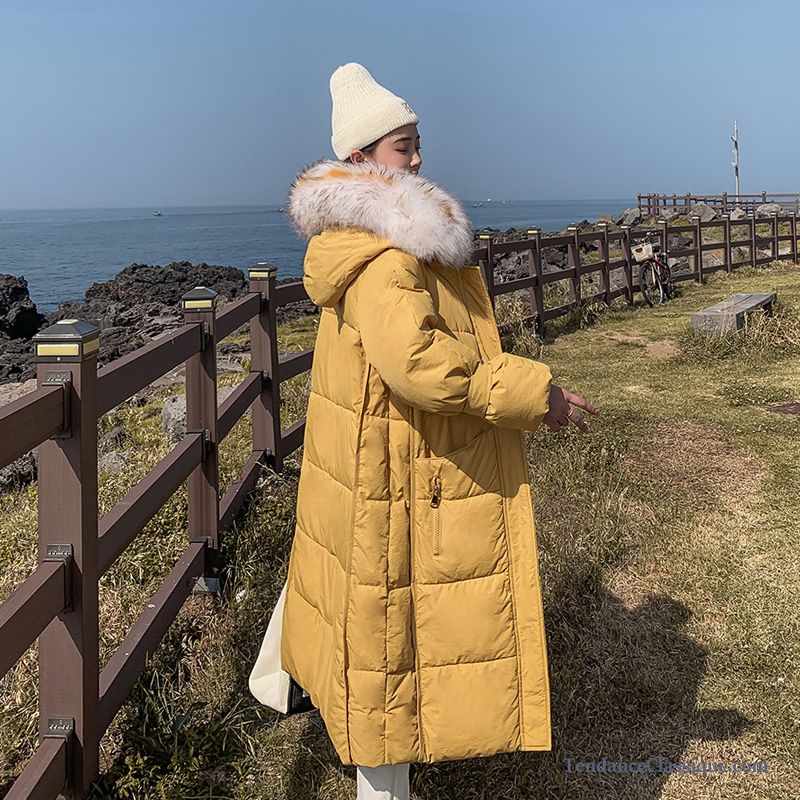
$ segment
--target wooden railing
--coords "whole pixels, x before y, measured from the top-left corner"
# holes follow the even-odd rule
[[[690,223],[674,225],[662,220],[650,228],[624,226],[610,231],[608,223],[597,223],[598,230],[580,232],[576,226],[568,227],[566,235],[542,236],[538,229],[529,229],[527,239],[496,242],[490,234],[480,235],[481,247],[473,254],[476,262],[482,265],[493,305],[497,296],[521,290],[528,290],[531,313],[518,320],[522,324],[533,325],[541,336],[548,321],[566,314],[584,302],[597,301],[609,304],[622,295],[630,305],[639,286],[637,265],[632,256],[632,246],[648,238],[660,244],[665,259],[686,258],[692,266],[688,272],[673,274],[676,281],[696,280],[701,283],[708,274],[720,270],[730,271],[742,266],[756,266],[784,257],[798,262],[798,229],[796,212],[759,219],[751,212],[743,220],[731,220],[729,213],[703,223],[697,215],[688,218]],[[528,275],[496,283],[494,264],[497,258],[511,253],[522,253],[528,266]],[[567,248],[567,269],[544,271],[545,253],[548,248]],[[559,282],[566,285],[565,300],[555,307],[546,305],[545,287]],[[588,262],[581,252],[581,246],[593,242],[600,257]],[[670,249],[670,241],[681,235],[691,237],[691,245]],[[719,254],[715,263],[706,263],[709,250]],[[747,250],[747,258],[738,258],[742,248]],[[593,277],[594,285],[589,287],[584,280]],[[501,331],[508,330],[510,323],[499,325]],[[759,248],[768,250],[768,255],[759,255]],[[788,243],[788,249],[781,250],[782,243]]]
[[[279,358],[275,309],[308,298],[301,280],[276,285],[276,269],[259,264],[249,271],[249,293],[216,312],[216,292],[199,286],[182,297],[185,325],[97,371],[98,328],[73,320],[60,322],[35,335],[38,389],[0,409],[0,467],[39,446],[39,565],[0,607],[0,675],[5,674],[38,638],[39,642],[39,746],[8,794],[7,799],[64,797],[73,800],[83,797],[98,774],[99,741],[189,594],[195,591],[219,591],[219,543],[265,464],[280,472],[284,458],[303,444],[305,416],[283,431],[280,424],[280,384],[312,367],[313,348]],[[658,236],[666,256],[694,258],[693,271],[676,279],[701,281],[711,271],[768,262],[780,256],[781,242],[789,242],[788,258],[798,260],[797,220],[794,214],[770,219],[718,220],[637,230],[627,227],[581,232],[573,226],[565,235],[545,236],[531,228],[526,239],[496,242],[491,235],[481,235],[472,260],[482,267],[492,303],[501,295],[520,290],[529,292],[531,314],[522,319],[543,332],[544,324],[586,301],[610,302],[622,295],[629,304],[638,286],[630,247],[646,236]],[[97,419],[182,363],[186,364],[187,432],[180,442],[110,511],[98,519],[97,486]],[[184,481],[188,481],[187,543],[180,558],[103,669],[99,670],[98,581]],[[251,372],[218,408],[216,355],[217,343],[249,322],[251,351]],[[238,478],[220,499],[217,456],[219,444],[248,409],[252,409],[253,450]],[[496,283],[496,259],[515,252],[524,254],[529,275]],[[566,247],[568,268],[554,271],[543,270],[546,249]],[[559,281],[568,284],[568,301],[549,308],[544,288]],[[670,236],[690,234],[692,246],[668,250]],[[600,260],[584,262],[580,246],[596,242]],[[599,275],[599,290],[586,295],[583,278]],[[703,255],[712,249],[723,254],[719,264],[704,266]],[[734,260],[735,248],[749,247],[747,259]],[[717,228],[717,241],[704,241],[704,232]],[[621,285],[613,287],[613,272],[621,272]],[[769,247],[769,256],[758,256],[758,246]]]
[[[637,207],[647,216],[656,217],[665,210],[672,209],[681,211],[690,210],[693,205],[706,204],[718,211],[728,212],[736,208],[747,210],[757,210],[761,205],[776,203],[785,211],[795,211],[800,213],[800,193],[779,194],[763,192],[759,194],[730,194],[726,192],[720,194],[701,195],[687,194],[683,195],[650,193],[637,195]]]
[[[38,501],[39,565],[0,607],[0,675],[5,674],[38,638],[39,644],[39,746],[8,793],[6,798],[83,798],[98,774],[100,739],[131,690],[151,655],[191,592],[220,590],[220,538],[235,516],[265,465],[281,471],[284,458],[302,444],[305,418],[282,432],[280,425],[280,384],[312,366],[313,349],[278,358],[275,309],[307,297],[301,280],[277,286],[275,268],[257,264],[249,273],[249,293],[217,311],[215,291],[199,286],[182,297],[185,325],[97,371],[99,332],[94,326],[74,320],[65,320],[40,332],[34,339],[39,389],[0,409],[0,468],[38,445],[39,450]],[[187,424],[185,437],[110,511],[98,519],[97,480],[97,419],[175,367],[186,363]],[[102,670],[99,665],[98,581],[184,481],[188,481],[187,543],[180,558]],[[216,351],[218,342],[249,323],[251,341],[251,371],[229,397],[217,408]],[[220,499],[217,456],[219,444],[248,409],[252,409],[253,449],[240,476]]]

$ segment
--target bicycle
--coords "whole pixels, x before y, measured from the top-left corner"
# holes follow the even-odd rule
[[[652,243],[652,237],[659,234],[648,234],[644,242],[631,247],[632,256],[636,262],[640,264],[639,279],[639,288],[646,303],[652,307],[675,297],[675,287],[670,268],[661,255],[661,245]]]

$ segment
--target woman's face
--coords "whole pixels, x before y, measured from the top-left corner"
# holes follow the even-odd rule
[[[351,161],[358,163],[365,160],[390,167],[404,169],[418,175],[421,163],[420,148],[420,138],[416,124],[409,124],[396,129],[382,138],[375,149],[369,153],[364,153],[360,150],[354,151],[351,155]]]

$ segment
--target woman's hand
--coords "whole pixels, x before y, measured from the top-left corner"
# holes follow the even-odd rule
[[[571,422],[583,433],[590,433],[590,428],[580,414],[571,406],[575,406],[595,415],[600,411],[586,400],[552,383],[551,385],[549,404],[549,409],[542,422],[553,431],[557,432],[564,428],[568,427]]]

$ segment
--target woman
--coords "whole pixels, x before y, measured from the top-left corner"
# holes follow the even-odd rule
[[[299,172],[290,192],[289,213],[297,232],[309,241],[302,280],[310,298],[322,308],[315,347],[295,525],[282,614],[281,666],[305,689],[320,712],[342,764],[356,764],[360,798],[408,798],[408,763],[460,759],[519,750],[551,749],[548,673],[533,516],[522,432],[544,425],[556,431],[573,424],[585,433],[589,428],[573,406],[595,413],[590,403],[554,385],[546,364],[501,351],[495,319],[480,268],[470,264],[474,233],[459,201],[420,174],[418,118],[406,102],[375,82],[365,67],[351,62],[337,69],[331,77],[333,148],[338,160],[323,159]]]

